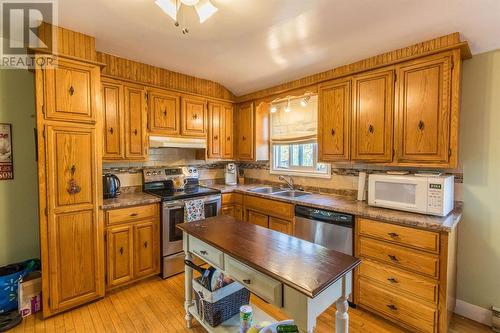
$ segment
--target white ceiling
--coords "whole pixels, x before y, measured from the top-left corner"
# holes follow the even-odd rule
[[[183,35],[170,18],[151,0],[59,0],[59,25],[74,30],[95,36],[98,50],[142,62],[218,82],[224,85],[236,95],[240,95],[312,74],[394,49],[457,31],[461,32],[464,39],[469,41],[473,54],[500,48],[500,0],[211,0],[220,10],[201,26],[197,21],[194,9],[190,8],[185,14],[190,30],[189,35]]]

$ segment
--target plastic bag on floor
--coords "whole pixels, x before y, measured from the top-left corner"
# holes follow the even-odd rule
[[[0,314],[8,312],[13,310],[17,310],[18,306],[18,291],[19,281],[27,274],[35,270],[40,270],[40,261],[37,259],[31,259],[23,262],[2,267],[0,267]]]

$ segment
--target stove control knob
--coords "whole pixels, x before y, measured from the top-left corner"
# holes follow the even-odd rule
[[[151,172],[146,172],[146,176],[150,176],[151,174]]]

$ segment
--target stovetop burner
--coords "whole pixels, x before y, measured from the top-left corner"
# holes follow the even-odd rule
[[[220,194],[221,192],[218,190],[208,188],[200,186],[192,189],[182,191],[178,191],[167,189],[153,189],[149,190],[145,189],[144,192],[160,197],[164,201],[170,201],[196,197]]]

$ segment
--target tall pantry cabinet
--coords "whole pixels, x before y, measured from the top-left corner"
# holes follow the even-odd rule
[[[56,66],[35,68],[35,79],[37,123],[40,239],[42,270],[43,316],[47,317],[75,307],[104,296],[104,253],[103,220],[102,212],[99,208],[102,204],[102,140],[100,128],[101,108],[100,67],[91,61],[81,61],[58,56]]]

